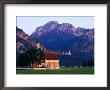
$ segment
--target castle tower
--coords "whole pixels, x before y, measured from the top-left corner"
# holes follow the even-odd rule
[[[71,55],[71,52],[70,49],[68,55]]]

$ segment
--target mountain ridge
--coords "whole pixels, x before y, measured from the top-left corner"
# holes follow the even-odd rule
[[[47,48],[53,51],[60,52],[68,52],[70,50],[73,56],[77,58],[71,58],[72,60],[75,59],[80,60],[78,61],[85,60],[90,60],[90,59],[94,60],[94,28],[90,29],[80,28],[82,27],[75,28],[72,24],[66,23],[59,24],[59,23],[55,21],[52,21],[48,22],[44,25],[36,28],[36,29],[31,35],[32,38],[38,40]]]

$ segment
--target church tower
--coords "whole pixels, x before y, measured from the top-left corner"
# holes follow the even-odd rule
[[[41,47],[40,43],[37,43],[36,46],[39,50]]]

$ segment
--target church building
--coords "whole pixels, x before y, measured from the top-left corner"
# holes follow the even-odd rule
[[[57,54],[48,52],[45,52],[45,65],[46,69],[60,69],[59,62]]]
[[[60,69],[59,61],[58,56],[56,53],[48,51],[44,51],[44,55],[45,59],[43,63],[41,63],[40,67],[45,67],[43,68],[42,69],[52,70],[53,69]],[[42,48],[42,46],[39,42],[38,44],[37,42],[36,47],[41,49],[42,50],[41,46]],[[39,67],[39,69],[40,69],[40,68]]]

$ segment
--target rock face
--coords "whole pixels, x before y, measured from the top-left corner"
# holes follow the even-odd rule
[[[18,59],[19,54],[20,54],[26,51],[27,49],[32,48],[36,48],[36,45],[35,47],[36,43],[37,43],[39,42],[33,39],[21,29],[20,29],[16,27],[16,54]]]
[[[88,29],[77,27],[79,28],[75,28],[72,24],[66,23],[59,24],[59,23],[55,21],[51,21],[47,23],[43,26],[37,27],[36,29],[31,35],[32,38],[41,42],[47,49],[60,53],[60,54],[65,53],[69,51],[71,51],[71,56],[66,56],[68,60],[69,62],[69,60],[73,62],[74,60],[78,60],[74,62],[78,62],[80,65],[82,60],[90,60],[90,59],[94,60],[94,28],[92,29]],[[61,54],[59,57],[62,60],[64,60],[64,56],[63,58]]]

